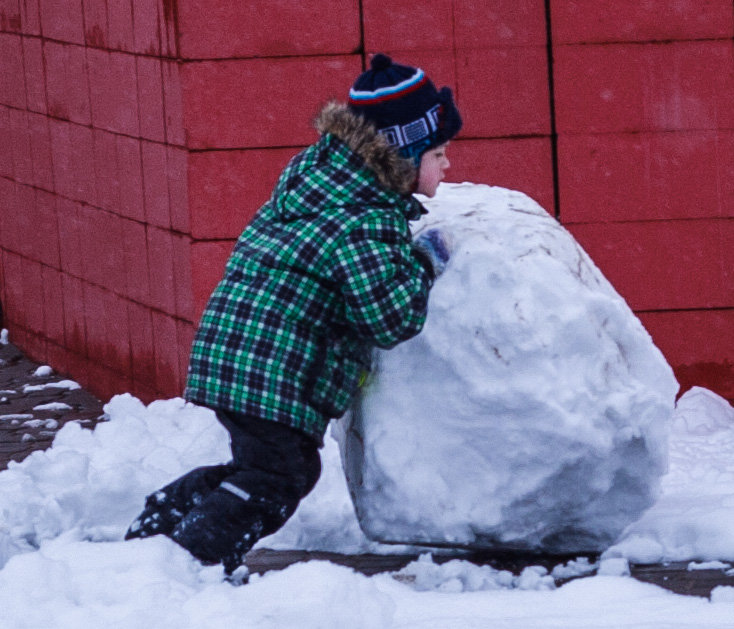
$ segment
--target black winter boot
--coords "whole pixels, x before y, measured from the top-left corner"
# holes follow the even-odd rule
[[[174,528],[189,511],[199,505],[213,489],[217,487],[223,478],[232,473],[232,467],[228,465],[218,465],[198,468],[179,478],[146,498],[145,508],[133,522],[125,535],[125,539],[144,538],[158,534],[170,535]]]
[[[225,489],[219,488],[210,493],[201,505],[191,510],[175,527],[170,537],[205,565],[223,563],[226,574],[231,574],[243,563],[245,555],[265,531],[263,505],[259,500],[247,501]]]

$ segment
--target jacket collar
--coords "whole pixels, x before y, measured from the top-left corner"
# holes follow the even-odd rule
[[[343,104],[330,102],[321,111],[313,124],[321,135],[331,134],[346,144],[350,150],[363,159],[367,168],[374,172],[379,182],[385,187],[402,195],[410,195],[414,190],[417,177],[417,171],[412,161],[401,157],[388,143],[384,136],[378,133],[373,124],[353,113]]]

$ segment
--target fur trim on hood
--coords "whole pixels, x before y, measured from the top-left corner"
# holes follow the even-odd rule
[[[331,134],[343,141],[352,151],[364,159],[366,166],[375,173],[380,183],[387,188],[406,195],[414,191],[418,173],[412,161],[401,156],[388,143],[384,136],[378,133],[373,124],[358,115],[351,112],[346,105],[330,101],[321,111],[315,121],[314,126],[321,135]]]

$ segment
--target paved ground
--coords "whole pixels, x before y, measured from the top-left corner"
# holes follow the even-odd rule
[[[43,368],[36,376],[39,364],[29,361],[13,344],[0,344],[0,470],[6,469],[10,461],[21,461],[33,451],[48,448],[58,430],[68,421],[76,421],[91,429],[103,415],[102,402],[81,388],[70,389],[71,382],[63,376]]]
[[[102,402],[81,388],[70,389],[70,381],[62,375],[51,372],[30,361],[13,344],[0,344],[0,470],[5,469],[10,461],[21,461],[33,451],[48,448],[58,430],[67,422],[76,421],[89,428],[104,420]],[[274,551],[265,549],[252,552],[246,558],[252,572],[260,573],[284,568],[296,562],[315,560],[326,560],[349,567],[368,575],[382,572],[398,570],[417,557],[417,555],[342,555],[334,553],[295,551]],[[719,585],[734,586],[734,575],[728,577],[723,570],[687,570],[687,563],[660,565],[631,565],[632,576],[642,581],[653,583],[678,593],[697,596],[708,596],[713,588]],[[527,565],[543,565],[549,569],[572,558],[528,556],[486,552],[454,555],[481,565],[490,565],[498,569],[507,569],[517,574]],[[445,554],[434,558],[438,563],[453,557]]]

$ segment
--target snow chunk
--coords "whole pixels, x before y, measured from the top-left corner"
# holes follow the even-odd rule
[[[0,415],[0,421],[20,421],[31,420],[35,417],[31,414],[18,413],[14,414],[6,414]]]
[[[708,436],[721,431],[726,431],[734,429],[734,408],[724,399],[711,391],[701,387],[693,387],[682,396],[677,405],[674,417],[674,429],[680,433],[698,436]]]
[[[53,419],[32,419],[23,422],[22,425],[23,426],[31,428],[36,428],[43,427],[49,429],[56,429],[58,426],[58,422]]]
[[[45,377],[49,376],[53,374],[53,370],[49,365],[38,366],[33,375],[37,377]]]
[[[2,329],[2,331],[0,331],[0,343],[1,345],[5,345],[9,344],[9,334],[7,329]]]
[[[479,185],[441,185],[438,196],[425,203],[431,211],[418,228],[440,228],[454,244],[451,260],[431,292],[427,322],[420,335],[388,351],[378,352],[375,372],[346,435],[345,466],[360,523],[369,537],[381,541],[568,552],[594,552],[605,548],[656,499],[667,464],[667,441],[677,385],[671,369],[639,321],[570,234],[532,200],[520,193]]]
[[[431,554],[422,554],[419,559],[409,564],[393,575],[396,580],[409,585],[418,591],[435,591],[452,593],[507,589],[534,590],[551,590],[555,588],[554,580],[543,567],[537,566],[528,567],[517,577],[508,571],[495,569],[490,566],[478,566],[470,562],[456,559],[440,564],[435,563]]]
[[[23,389],[23,393],[27,393],[31,392],[40,391],[47,389],[56,388],[71,390],[76,390],[82,388],[77,382],[70,380],[61,380],[61,381],[35,385],[24,385]]]
[[[596,571],[599,567],[599,563],[591,563],[589,559],[584,557],[579,558],[568,562],[564,565],[559,565],[554,567],[551,573],[554,579],[561,580],[570,579],[588,575]]]
[[[690,562],[687,567],[687,571],[708,570],[721,570],[723,571],[731,568],[731,564],[718,561],[710,561],[706,562]]]
[[[599,576],[630,576],[630,571],[629,562],[623,558],[603,558],[600,562],[598,573]]]
[[[662,479],[663,494],[657,503],[625,531],[621,540],[609,550],[609,554],[626,557],[637,563],[673,562],[693,559],[734,561],[734,530],[731,525],[734,518],[734,409],[726,400],[712,392],[695,386],[679,399],[673,418],[673,430],[670,441],[670,470]]]
[[[41,404],[34,407],[33,406],[33,410],[42,411],[56,411],[71,410],[71,406],[67,404],[59,402],[50,402],[52,403]]]

